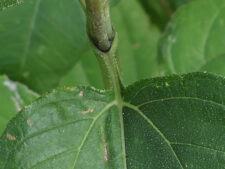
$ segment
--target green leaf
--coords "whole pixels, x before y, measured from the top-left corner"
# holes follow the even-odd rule
[[[186,75],[165,77],[141,81],[127,88],[124,94],[124,101],[129,102],[123,111],[125,128],[125,134],[127,161],[128,169],[162,169],[166,168],[171,169],[224,169],[225,163],[225,145],[224,141],[225,137],[225,103],[225,80],[224,78],[205,73],[195,73]]]
[[[0,53],[0,73],[7,74],[11,79],[22,82],[29,86],[30,88],[42,93],[57,86],[62,77],[71,69],[86,49],[88,41],[85,30],[85,17],[78,0],[69,0],[65,1],[57,0],[53,2],[52,0],[24,0],[23,5],[15,7],[1,13],[0,18],[0,44],[1,48]]]
[[[75,168],[84,169],[90,168],[97,169],[101,168],[111,169],[115,169],[119,168],[124,169],[162,169],[166,168],[171,169],[181,169],[188,168],[197,169],[201,168],[208,169],[222,169],[225,165],[224,147],[225,131],[224,125],[225,121],[225,107],[224,103],[225,97],[222,93],[225,93],[225,79],[214,75],[203,73],[192,73],[194,74],[156,78],[135,83],[124,90],[123,95],[124,100],[120,103],[114,100],[111,92],[98,91],[91,88],[72,88],[57,90],[33,103],[20,113],[9,123],[7,128],[0,140],[0,166],[5,169],[26,169],[30,168],[41,169],[47,169],[51,168],[60,169],[71,169]],[[123,106],[123,121],[121,121],[121,117],[120,106]],[[29,119],[29,125],[26,123]]]
[[[88,88],[69,88],[65,89],[57,90],[50,94],[40,99],[28,107],[12,120],[3,136],[0,140],[0,168],[21,169],[34,168],[47,169],[52,168],[59,169],[80,168],[78,169],[97,168],[121,168],[123,162],[121,146],[121,139],[119,118],[119,114],[115,105],[117,103],[113,99],[112,94]],[[30,125],[26,124],[29,119]]]
[[[112,21],[116,31],[118,32],[119,39],[118,50],[119,58],[121,66],[122,73],[122,77],[125,84],[130,84],[136,81],[141,79],[159,75],[160,74],[159,67],[157,60],[157,49],[158,41],[160,37],[160,33],[158,29],[152,25],[150,23],[149,19],[146,14],[137,0],[128,1],[122,0],[116,7],[111,10],[112,16]]]
[[[170,24],[166,34],[161,41],[161,59],[165,63],[166,67],[166,71],[170,73],[181,73],[197,71],[208,71],[220,74],[225,75],[225,68],[223,64],[225,61],[224,53],[225,55],[225,48],[223,47],[225,44],[225,40],[223,35],[225,34],[225,11],[224,13],[225,2],[222,0],[200,0],[193,2],[189,3],[176,12]]]
[[[16,83],[11,81],[5,76],[0,76],[0,136],[4,130],[6,126],[6,125],[11,118],[26,105],[30,104],[34,99],[38,97],[38,95],[30,90],[25,86],[19,83]]]
[[[14,5],[16,5],[22,2],[22,0],[0,0],[0,10],[3,10]]]
[[[119,37],[119,46],[118,52],[122,74],[123,81],[126,85],[134,82],[141,79],[150,77],[160,75],[159,66],[157,60],[157,49],[158,41],[160,37],[160,33],[157,28],[150,24],[149,19],[140,5],[137,1],[129,1],[123,0],[115,7],[111,9],[112,22]],[[103,84],[102,85],[101,75],[98,64],[96,58],[91,50],[87,48],[87,52],[82,55],[81,59],[67,75],[63,79],[60,84],[61,86],[68,85],[78,85],[82,84],[87,85],[89,84],[98,88],[102,88]]]

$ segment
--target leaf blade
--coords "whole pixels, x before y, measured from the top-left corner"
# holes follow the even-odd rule
[[[122,163],[121,152],[120,139],[120,132],[117,109],[110,93],[106,96],[105,93],[88,88],[71,88],[69,89],[62,89],[54,92],[48,96],[41,99],[25,110],[22,115],[18,115],[8,126],[8,130],[3,136],[0,144],[7,143],[8,141],[8,146],[14,147],[9,152],[7,147],[1,147],[1,154],[0,163],[3,168],[47,168],[52,165],[56,168],[87,168],[92,167],[110,168],[114,167],[118,168]],[[31,125],[29,126],[22,121],[30,119]],[[16,140],[10,140],[7,136],[7,134],[13,136]],[[16,121],[20,123],[17,129],[14,128]],[[15,131],[21,127],[23,128],[23,132]],[[14,151],[15,146],[21,150],[17,152]],[[51,121],[47,120],[51,117],[55,116]],[[111,125],[111,119],[115,123]],[[34,148],[39,144],[38,149]],[[29,145],[26,149],[24,145]],[[29,154],[29,158],[24,158]],[[109,139],[113,136],[113,140]],[[90,154],[89,158],[86,154]],[[46,144],[49,147],[46,149]],[[108,130],[112,132],[105,132]],[[18,159],[24,159],[22,161]],[[35,109],[36,113],[33,112]]]
[[[122,105],[118,105],[111,92],[106,92],[98,91],[88,88],[74,88],[57,90],[34,103],[20,114],[8,125],[7,129],[0,140],[0,166],[4,166],[11,169],[18,168],[47,168],[51,166],[58,168],[103,168],[145,169],[152,168],[158,169],[167,168],[181,169],[186,168],[204,168],[209,169],[213,168],[218,169],[224,168],[225,161],[224,142],[225,96],[221,93],[225,93],[225,79],[211,74],[203,73],[192,73],[185,75],[178,75],[156,78],[140,81],[130,86],[123,91],[123,100]],[[121,131],[122,127],[119,121],[119,112],[117,106],[123,106],[123,110],[124,130],[125,138],[122,137]],[[28,127],[25,122],[28,118],[33,126]],[[125,142],[126,154],[123,154],[122,145]],[[6,159],[6,154],[10,157],[8,162]],[[26,144],[23,144],[24,137]],[[126,166],[123,160],[126,160]],[[27,154],[30,154],[27,159]]]
[[[132,164],[128,168],[185,168],[224,168],[224,144],[221,140],[223,136],[223,122],[225,109],[224,102],[225,97],[221,94],[224,90],[224,78],[219,78],[210,74],[195,73],[191,74],[178,76],[172,76],[169,78],[158,78],[139,82],[134,85],[129,87],[124,95],[125,99],[128,103],[125,103],[124,118],[125,122],[126,144],[128,144],[128,164]],[[143,155],[136,156],[134,155],[142,152]],[[145,132],[137,132],[142,129]],[[132,125],[128,124],[132,121]],[[145,152],[146,148],[149,151]],[[134,115],[135,113],[140,115]]]
[[[14,80],[23,82],[31,88],[41,93],[45,92],[57,86],[62,77],[68,72],[79,59],[81,54],[85,51],[88,39],[85,30],[85,17],[78,1],[70,0],[69,1],[53,3],[49,0],[45,1],[41,0],[36,1],[34,0],[25,0],[23,5],[13,8],[2,13],[0,17],[0,26],[1,24],[0,32],[1,38],[0,43],[3,47],[0,53],[0,73],[5,73]]]
[[[167,32],[161,40],[160,49],[161,54],[160,58],[164,64],[167,73],[184,73],[196,71],[208,71],[219,74],[224,75],[224,71],[223,67],[219,64],[218,60],[223,60],[224,49],[220,45],[225,43],[221,35],[224,31],[222,22],[225,17],[223,10],[224,6],[224,2],[219,0],[213,1],[209,0],[205,1],[200,0],[189,3],[176,12],[168,28]],[[193,17],[197,12],[198,10],[197,16]]]

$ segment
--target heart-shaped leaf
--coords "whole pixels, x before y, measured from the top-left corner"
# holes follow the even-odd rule
[[[62,77],[71,69],[86,49],[87,43],[88,41],[85,30],[85,17],[78,0],[25,0],[22,5],[15,7],[1,13],[0,18],[0,44],[1,48],[0,53],[0,73],[6,74],[14,80],[23,82],[31,88],[39,92],[44,92],[57,86]]]
[[[30,90],[25,86],[19,83],[11,82],[13,81],[9,80],[6,76],[0,76],[0,136],[4,130],[6,126],[6,125],[11,118],[26,105],[30,104],[34,99],[38,97],[38,95]]]
[[[124,94],[124,98],[125,102],[129,102],[123,111],[125,128],[125,133],[126,149],[128,169],[187,169],[222,169],[225,165],[225,145],[224,141],[225,137],[225,106],[224,102],[225,98],[225,80],[224,78],[202,73],[194,73],[192,74],[158,78],[150,80],[145,80],[137,83],[127,88]]]
[[[69,88],[55,91],[39,100],[28,107],[15,118],[11,122],[7,128],[6,132],[0,140],[0,166],[4,168],[16,169],[35,168],[46,169],[53,168],[57,169],[86,168],[121,168],[123,162],[122,145],[118,110],[116,106],[116,102],[113,99],[112,94],[94,90],[89,88]],[[31,124],[26,124],[28,120]]]
[[[123,93],[123,100],[119,101],[115,100],[111,92],[97,91],[90,88],[73,88],[57,90],[43,97],[28,107],[20,113],[9,123],[7,128],[0,140],[0,166],[5,169],[47,169],[51,168],[58,169],[85,169],[89,168],[98,169],[115,169],[119,168],[124,169],[185,169],[183,168],[192,169],[222,169],[225,165],[225,145],[224,141],[225,137],[225,106],[224,102],[225,98],[225,79],[210,74],[198,73],[194,73],[186,75],[157,78],[141,81],[134,84],[125,89]]]
[[[225,6],[225,1],[221,0],[199,0],[187,4],[187,5],[182,7],[174,16],[170,24],[166,34],[162,40],[161,47],[161,59],[163,59],[166,65],[166,71],[170,73],[180,73],[196,71],[208,71],[220,74],[225,75],[225,68],[223,63],[225,62],[225,47],[224,49],[225,41],[224,35],[225,33],[225,14],[224,10]]]

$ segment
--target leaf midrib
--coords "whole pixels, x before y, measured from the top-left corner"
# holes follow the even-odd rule
[[[81,150],[83,147],[88,137],[96,122],[104,113],[112,107],[118,104],[117,103],[115,100],[106,105],[99,113],[96,117],[92,118],[92,120],[91,124],[90,124],[88,129],[81,142],[81,143],[78,148],[70,149],[64,151],[49,157],[48,158],[38,162],[29,168],[30,169],[31,169],[38,166],[39,165],[49,160],[50,160],[55,157],[69,152],[77,152],[75,156],[74,162],[72,167],[71,168],[71,169],[75,169]],[[77,120],[72,122],[66,123],[66,125],[69,124],[80,121],[87,120],[91,120],[91,118],[87,119]],[[56,126],[50,129],[49,130],[57,128]],[[35,134],[30,137],[33,137],[37,135],[37,134]],[[37,133],[39,134],[44,132],[42,131]],[[65,125],[64,123],[63,126]],[[61,124],[60,126],[62,126]]]
[[[150,125],[161,137],[168,145],[181,168],[181,169],[185,169],[184,168],[181,162],[173,148],[172,145],[181,145],[190,146],[195,148],[199,148],[206,149],[210,151],[214,151],[216,152],[225,154],[225,152],[213,148],[200,145],[196,145],[191,143],[185,143],[173,142],[169,141],[166,137],[152,121],[138,108],[144,105],[156,102],[161,102],[171,100],[178,100],[176,99],[185,100],[195,100],[203,102],[205,102],[221,107],[225,110],[225,105],[222,104],[214,101],[212,100],[208,100],[196,97],[186,97],[182,96],[184,97],[170,97],[161,99],[157,99],[146,102],[142,104],[136,105],[134,105],[128,102],[123,102],[123,106],[131,109],[138,113],[142,118],[147,121]],[[137,95],[139,92],[136,94]],[[131,101],[133,98],[130,100]]]
[[[150,125],[161,137],[167,144],[173,154],[176,159],[178,163],[181,168],[181,169],[185,169],[184,168],[181,163],[181,162],[176,153],[172,147],[170,142],[165,136],[154,124],[141,110],[137,107],[129,103],[124,102],[124,106],[130,108],[135,111],[138,112],[141,117],[145,119],[143,120],[146,120]]]
[[[71,169],[75,169],[75,167],[77,163],[77,161],[79,157],[81,150],[87,139],[87,138],[89,135],[94,125],[99,118],[109,109],[117,104],[117,102],[116,101],[112,101],[112,102],[106,105],[102,110],[93,120],[88,129],[81,142],[80,146],[79,146],[77,151],[78,151],[75,156],[74,162],[71,168]]]

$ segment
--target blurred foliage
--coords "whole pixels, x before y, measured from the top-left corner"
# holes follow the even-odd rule
[[[50,90],[53,88],[57,87],[60,80],[74,65],[80,57],[83,52],[85,52],[88,41],[85,29],[85,17],[78,1],[70,0],[62,1],[58,1],[58,3],[52,3],[52,0],[24,0],[24,3],[20,5],[1,12],[0,19],[0,44],[1,48],[0,53],[0,73],[6,74],[13,80],[22,82],[37,92],[42,93]]]
[[[175,11],[182,5],[190,1],[195,1],[193,0],[139,0],[146,12],[148,13],[150,18],[152,22],[158,26],[162,31],[164,30],[168,22]]]
[[[0,10],[4,10],[9,7],[13,7],[12,6],[20,4],[20,3],[24,1],[22,0],[0,0]]]
[[[210,1],[197,1],[194,3],[190,3],[186,5],[180,10],[175,13],[164,35],[161,40],[160,47],[160,59],[164,64],[164,68],[167,73],[184,73],[198,71],[206,71],[216,73],[221,75],[225,75],[225,65],[224,67],[225,59],[225,37],[224,39],[225,31],[225,14],[224,9],[225,1],[221,0],[214,1]],[[196,15],[193,18],[193,13]],[[198,10],[202,8],[203,10]]]
[[[14,82],[8,79],[8,77],[4,76],[0,76],[0,136],[4,130],[6,125],[11,118],[19,111],[24,108],[25,105],[29,105],[32,101],[38,97],[38,95],[30,90],[25,86],[19,83]]]

